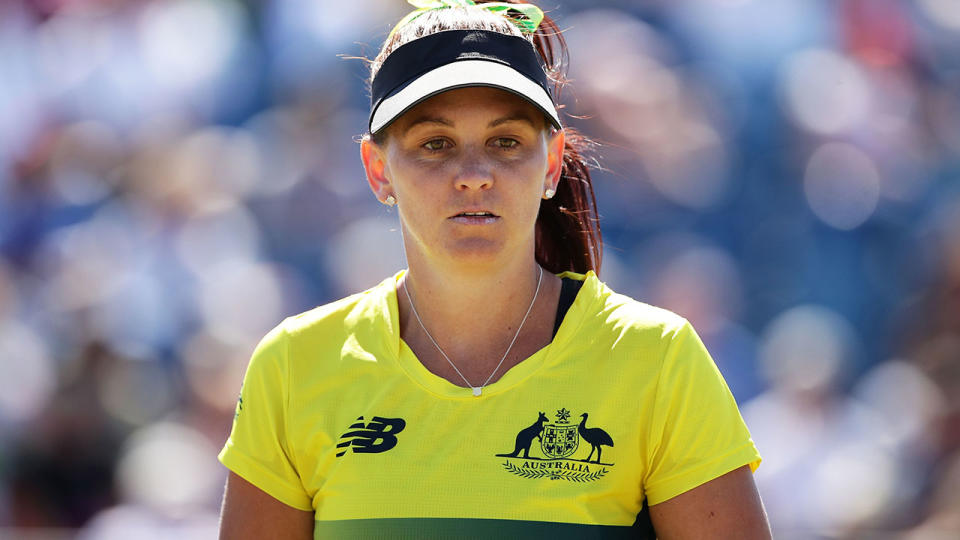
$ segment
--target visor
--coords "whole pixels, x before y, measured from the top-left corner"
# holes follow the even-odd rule
[[[368,126],[370,133],[377,133],[411,108],[437,94],[457,88],[482,86],[501,89],[522,97],[543,112],[552,125],[559,129],[561,125],[556,108],[548,90],[547,78],[533,45],[524,38],[483,30],[452,30],[437,33],[417,39],[399,47],[387,57],[372,83],[371,112]]]

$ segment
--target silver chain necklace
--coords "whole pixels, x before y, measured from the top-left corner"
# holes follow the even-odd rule
[[[442,349],[426,328],[418,314],[406,283],[404,285],[404,289],[414,315],[426,335],[445,359],[471,389],[474,396],[481,397],[482,390],[489,382],[493,376],[499,369],[512,348],[537,299],[542,279],[543,271],[542,267],[539,267],[539,275],[535,294],[523,318],[513,339],[496,367],[480,387],[472,385]]]

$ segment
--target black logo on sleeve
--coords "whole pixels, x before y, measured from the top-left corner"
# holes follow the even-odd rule
[[[557,423],[549,423],[545,414],[540,412],[537,420],[516,435],[514,452],[496,455],[509,458],[502,464],[507,471],[525,478],[547,478],[581,482],[597,480],[606,474],[614,464],[601,462],[602,446],[614,447],[612,437],[600,427],[586,427],[588,413],[580,414],[582,419],[579,425],[569,423],[570,411],[562,407],[556,414]],[[573,458],[580,446],[581,439],[591,448],[587,457]],[[539,439],[542,457],[530,454],[534,439]],[[596,452],[596,461],[592,459]]]
[[[401,418],[387,418],[374,416],[369,423],[364,423],[364,417],[360,416],[341,437],[337,447],[339,451],[335,456],[339,458],[344,455],[350,448],[355,453],[379,453],[387,451],[395,447],[398,441],[396,434],[402,431],[407,423]]]
[[[238,395],[237,404],[235,410],[234,420],[237,420],[240,414],[243,409],[243,385],[241,384],[240,391]]]
[[[240,414],[243,409],[243,398],[241,393],[238,397],[237,404],[235,410],[235,414],[234,419],[236,420],[239,416]]]

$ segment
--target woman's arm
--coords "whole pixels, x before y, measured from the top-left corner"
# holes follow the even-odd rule
[[[688,539],[771,539],[771,534],[765,512],[754,482],[749,466],[743,466],[675,497],[650,507],[651,520],[659,540]]]
[[[226,485],[221,513],[219,540],[272,539],[310,540],[313,536],[314,516],[312,512],[300,510],[284,504],[234,473],[230,471]]]

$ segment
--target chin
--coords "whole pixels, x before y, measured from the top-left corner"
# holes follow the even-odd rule
[[[487,238],[471,238],[469,239],[461,239],[451,242],[447,247],[447,252],[452,255],[458,262],[467,263],[474,265],[481,265],[485,263],[492,264],[497,263],[505,254],[505,246],[502,242]]]

